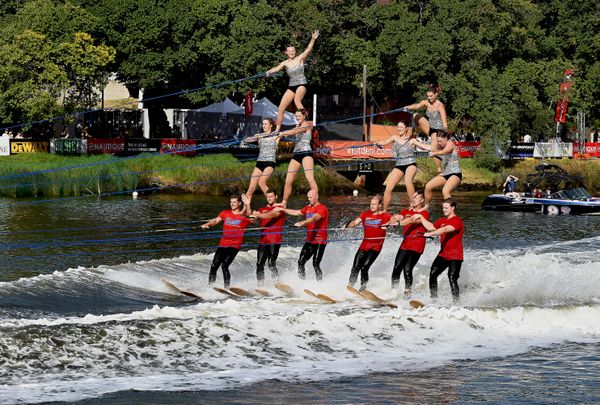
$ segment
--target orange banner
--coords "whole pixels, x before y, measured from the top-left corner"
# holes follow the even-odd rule
[[[381,147],[374,146],[372,142],[350,141],[329,140],[327,141],[314,141],[314,146],[315,156],[319,158],[326,158],[333,159],[340,158],[345,159],[354,158],[385,159],[392,159],[392,151],[391,144]]]

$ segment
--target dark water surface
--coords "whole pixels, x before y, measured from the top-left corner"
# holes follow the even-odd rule
[[[422,311],[409,308],[400,291],[390,289],[389,275],[400,240],[395,229],[370,272],[369,288],[401,306],[395,312],[358,301],[343,289],[362,231],[332,229],[323,264],[325,283],[314,283],[310,264],[306,283],[297,281],[296,262],[305,231],[287,227],[278,263],[283,279],[301,293],[295,299],[229,301],[206,286],[207,272],[221,230],[202,231],[197,226],[229,207],[227,198],[161,195],[142,197],[64,199],[51,202],[0,200],[0,218],[3,258],[0,270],[0,403],[31,403],[49,401],[79,401],[83,403],[237,403],[599,403],[600,295],[600,216],[544,216],[539,214],[485,212],[478,209],[485,193],[457,194],[457,213],[465,221],[465,260],[461,274],[461,306],[452,305],[445,275],[440,278],[440,301],[430,302],[427,285],[429,266],[440,244],[431,241],[415,270],[415,297],[429,304]],[[249,229],[242,250],[232,266],[233,283],[253,290],[258,230]],[[368,196],[323,198],[330,211],[330,228],[339,228],[368,207]],[[167,278],[202,295],[207,301],[199,303],[171,292],[160,279]],[[343,302],[330,306],[312,302],[300,292],[304,287],[331,295]],[[431,218],[440,218],[440,200],[433,204]],[[291,209],[305,205],[304,197],[290,201]]]

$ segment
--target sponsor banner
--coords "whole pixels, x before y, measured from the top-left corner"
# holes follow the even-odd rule
[[[79,155],[87,153],[87,139],[67,138],[69,139],[50,139],[50,153],[65,155]]]
[[[125,149],[127,155],[132,155],[142,153],[155,153],[160,151],[161,145],[161,139],[151,138],[143,138],[139,139],[132,139],[127,141]]]
[[[162,139],[160,145],[160,153],[171,153],[184,155],[189,156],[196,156],[196,140],[188,139]]]
[[[600,142],[585,142],[584,145],[583,150],[580,150],[580,147],[579,143],[573,143],[573,150],[578,152],[578,157],[600,157]]]
[[[458,149],[458,153],[460,158],[473,158],[476,151],[480,149],[480,142],[474,141],[463,141],[459,142],[456,142]]]
[[[49,141],[38,141],[28,140],[14,139],[10,141],[10,153],[13,154],[28,153],[49,152]]]
[[[534,154],[535,143],[511,143],[509,150],[509,154],[510,158],[532,158]]]
[[[7,136],[0,136],[0,156],[6,156],[10,155],[10,138]]]
[[[392,159],[392,148],[390,144],[380,148],[375,146],[370,142],[350,141],[326,140],[328,141],[314,141],[314,152],[316,157],[333,159],[340,158],[357,158],[380,159]]]
[[[533,157],[538,158],[553,158],[572,157],[573,153],[573,143],[560,143],[554,142],[546,143],[536,142],[534,148],[534,152]]]
[[[123,154],[125,150],[125,143],[124,139],[120,138],[111,139],[107,138],[94,138],[88,140],[87,145],[87,153],[90,154],[117,154],[115,155]]]

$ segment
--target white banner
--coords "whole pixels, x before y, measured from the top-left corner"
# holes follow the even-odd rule
[[[537,142],[534,147],[533,158],[553,158],[572,157],[573,153],[573,143],[558,143],[554,142],[546,143]]]
[[[10,155],[10,138],[7,136],[0,136],[0,156],[6,156]]]

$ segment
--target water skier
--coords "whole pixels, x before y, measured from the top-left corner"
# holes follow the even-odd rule
[[[275,124],[272,119],[268,118],[262,120],[263,133],[254,135],[243,142],[258,142],[259,148],[259,153],[246,195],[251,200],[255,191],[257,186],[262,190],[265,195],[268,189],[267,182],[269,178],[275,169],[277,148],[280,138],[274,131]]]
[[[438,150],[434,151],[429,145],[417,142],[418,146],[424,149],[431,150],[430,156],[440,157],[443,170],[439,175],[431,179],[425,186],[425,205],[428,206],[432,198],[434,189],[442,187],[442,194],[444,199],[449,199],[453,190],[460,185],[462,178],[462,172],[459,163],[458,146],[453,142],[449,140],[449,134],[444,131],[437,132]]]
[[[353,228],[362,223],[364,231],[364,238],[355,256],[348,283],[351,287],[355,285],[359,272],[361,276],[361,285],[359,291],[365,291],[369,279],[368,272],[370,268],[380,253],[386,237],[386,229],[381,226],[387,224],[393,215],[382,211],[382,196],[376,195],[371,198],[370,202],[369,209],[361,213],[359,217],[347,224],[345,228]]]
[[[427,99],[423,100],[418,103],[403,107],[407,110],[417,110],[426,108],[426,117],[420,114],[415,114],[415,121],[422,131],[431,138],[432,151],[437,151],[437,140],[436,136],[439,131],[447,131],[447,118],[444,104],[437,98],[440,90],[439,85],[435,84],[430,84],[427,91]],[[441,170],[441,166],[440,162],[436,160],[436,166],[439,173]]]
[[[295,223],[294,226],[299,227],[306,226],[307,230],[307,236],[298,260],[298,272],[299,276],[303,281],[305,278],[305,264],[312,258],[313,267],[318,281],[322,281],[323,273],[320,266],[328,239],[328,235],[327,231],[328,225],[328,210],[326,206],[319,201],[318,193],[311,189],[307,194],[309,204],[300,210],[295,210],[279,207],[276,210],[284,211],[288,215],[298,216],[305,215],[306,219]]]
[[[438,276],[448,268],[448,276],[453,299],[455,303],[459,300],[459,287],[457,281],[459,277],[462,264],[464,259],[463,248],[464,222],[455,214],[456,202],[450,198],[444,200],[442,206],[444,217],[438,220],[433,224],[421,214],[420,221],[427,230],[424,236],[440,236],[441,242],[440,251],[431,266],[429,281],[430,294],[432,298],[437,298],[437,293],[438,289],[437,280]]]
[[[254,211],[252,215],[261,221],[261,226],[262,230],[257,251],[257,265],[256,272],[258,285],[262,287],[264,284],[264,269],[266,263],[270,269],[273,283],[276,283],[278,278],[278,270],[276,264],[281,244],[283,228],[286,217],[285,213],[279,210],[275,210],[276,206],[277,194],[274,190],[267,190],[265,194],[267,201],[267,206],[261,208],[257,211]]]
[[[393,135],[383,142],[375,142],[375,146],[383,146],[393,142],[393,151],[396,158],[395,166],[386,179],[386,187],[383,200],[383,211],[387,211],[392,198],[392,193],[396,185],[404,177],[409,203],[415,191],[413,180],[416,174],[417,170],[416,158],[415,154],[417,143],[412,130],[412,126],[406,121],[400,121],[398,124],[398,135]]]
[[[399,286],[400,274],[404,274],[405,285],[404,296],[410,297],[413,280],[413,270],[424,250],[425,246],[425,239],[423,235],[427,231],[421,222],[421,218],[429,219],[429,214],[424,204],[424,195],[423,191],[419,190],[414,193],[411,204],[408,209],[403,210],[390,221],[390,226],[398,223],[403,226],[403,240],[400,246],[395,259],[392,275],[392,288],[396,288]]]
[[[304,72],[304,62],[312,51],[316,40],[320,34],[318,30],[312,33],[311,39],[306,49],[301,54],[297,55],[295,47],[291,45],[286,46],[285,54],[288,58],[277,66],[266,71],[267,76],[285,69],[289,77],[289,84],[287,89],[283,95],[279,106],[276,127],[276,131],[280,130],[283,121],[284,113],[291,103],[294,102],[297,109],[304,109],[302,101],[307,91],[307,81]]]
[[[318,186],[314,177],[314,164],[313,153],[311,145],[312,139],[312,131],[313,125],[312,121],[307,121],[307,111],[303,109],[296,110],[295,116],[298,122],[296,128],[282,132],[281,135],[285,137],[295,138],[296,143],[293,152],[292,158],[289,163],[285,181],[283,200],[280,205],[285,208],[288,200],[291,195],[293,184],[297,174],[301,167],[304,169],[304,173],[311,190],[318,194]]]
[[[215,283],[217,272],[220,266],[222,269],[225,289],[229,288],[230,284],[230,276],[229,267],[241,248],[245,229],[252,221],[248,216],[250,212],[250,207],[249,200],[245,194],[241,196],[232,196],[230,199],[230,209],[222,211],[218,216],[201,225],[201,229],[207,229],[220,223],[223,222],[223,227],[222,236],[214,256],[210,269],[208,282],[209,286]]]

